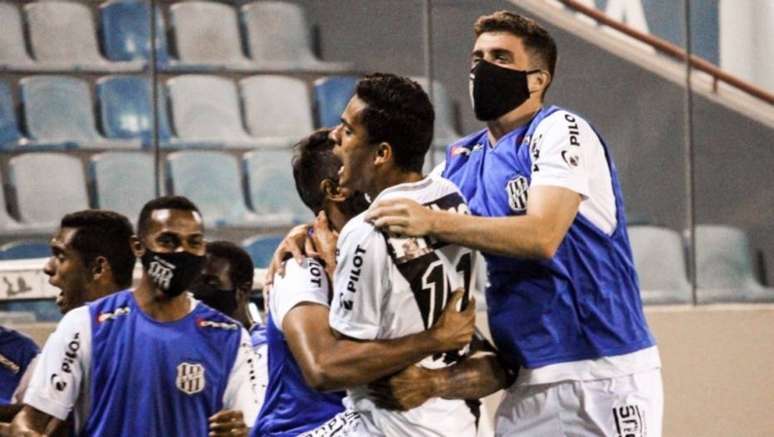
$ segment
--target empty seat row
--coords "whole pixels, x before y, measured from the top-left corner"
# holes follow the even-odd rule
[[[699,303],[746,302],[774,302],[774,288],[764,287],[756,277],[748,236],[741,230],[730,226],[712,225],[697,225],[695,229],[695,239],[697,295]],[[692,289],[687,272],[686,240],[677,231],[655,226],[630,226],[628,230],[633,254],[644,302],[653,304],[692,303]]]
[[[285,146],[293,143],[314,129],[312,105],[306,83],[300,79],[278,75],[257,75],[242,79],[237,83],[227,78],[209,75],[184,75],[170,78],[164,87],[158,87],[157,133],[159,142],[163,147],[236,147]],[[136,148],[151,146],[154,126],[151,82],[142,76],[117,75],[100,78],[96,84],[98,117],[94,113],[89,83],[84,80],[66,76],[39,75],[22,78],[20,82],[20,95],[25,135],[17,118],[11,90],[7,83],[0,81],[0,148],[28,150],[36,148]],[[353,76],[336,76],[317,80],[314,89],[314,100],[319,118],[317,125],[334,126],[353,93],[357,78]],[[445,145],[460,137],[454,127],[453,103],[439,82],[433,86],[436,110],[435,143]],[[426,80],[418,79],[426,86]]]
[[[112,209],[134,219],[145,202],[155,197],[154,168],[152,155],[141,152],[108,152],[94,155],[89,162],[88,185],[79,159],[65,154],[45,152],[19,155],[8,160],[8,175],[14,218],[4,208],[0,208],[0,232],[7,234],[22,233],[46,233],[53,229],[64,214],[89,207]],[[199,206],[208,227],[233,226],[241,227],[286,225],[310,218],[311,214],[300,201],[295,191],[290,163],[291,149],[253,151],[243,155],[241,161],[231,154],[214,151],[182,151],[169,154],[165,162],[165,193],[188,196]],[[0,190],[0,205],[6,204]],[[89,189],[93,202],[89,201]]]
[[[175,44],[168,49],[163,13],[156,8],[156,57],[158,67],[168,69],[207,69],[218,68],[238,70],[333,72],[351,70],[351,64],[320,61],[313,53],[309,29],[302,8],[296,4],[278,1],[260,1],[243,5],[238,11],[232,6],[224,3],[205,1],[192,1],[172,4],[169,9],[170,27],[169,32]],[[141,70],[152,57],[150,2],[141,0],[111,0],[99,6],[99,32],[91,9],[84,3],[56,0],[31,2],[23,6],[23,12],[12,2],[0,2],[0,53],[0,68],[25,71],[63,71],[72,70],[109,72]],[[25,21],[32,57],[25,50]],[[99,48],[98,35],[103,37],[104,57]],[[243,26],[245,31],[244,39],[240,31]],[[174,60],[169,53],[177,55]]]

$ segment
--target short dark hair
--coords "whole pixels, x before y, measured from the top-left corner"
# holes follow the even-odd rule
[[[139,215],[137,226],[137,232],[139,237],[141,238],[145,235],[152,211],[164,209],[173,209],[189,211],[196,211],[201,217],[201,213],[195,204],[187,198],[183,196],[164,196],[151,200],[144,205]]]
[[[291,162],[296,189],[303,203],[316,214],[322,209],[325,197],[325,193],[320,188],[321,181],[328,179],[338,183],[338,171],[341,166],[341,161],[332,152],[335,143],[328,137],[332,129],[320,129],[298,142],[294,147],[294,153]]]
[[[557,61],[558,53],[555,41],[548,31],[533,20],[505,10],[501,10],[488,15],[480,16],[474,24],[474,31],[477,38],[483,33],[494,32],[507,32],[521,38],[526,50],[536,57],[541,67],[547,70],[553,79]],[[543,96],[550,86],[550,82],[543,93]]]
[[[392,146],[396,165],[403,170],[421,172],[426,154],[432,142],[435,114],[428,95],[417,82],[405,77],[383,73],[375,73],[366,76],[359,81],[356,87],[356,96],[366,104],[359,119],[367,131],[369,143],[387,142]]]
[[[74,212],[66,215],[62,218],[60,224],[60,228],[74,228],[75,232],[71,240],[70,245],[79,255],[85,266],[90,267],[98,256],[104,256],[113,272],[114,280],[117,285],[123,288],[128,288],[131,284],[133,271],[135,263],[135,257],[131,247],[130,239],[134,232],[130,221],[123,215],[113,211],[92,209]]]
[[[227,241],[215,241],[208,242],[206,251],[209,255],[227,260],[230,266],[230,278],[234,288],[248,282],[252,289],[253,282],[254,266],[251,258],[247,252],[235,244]]]

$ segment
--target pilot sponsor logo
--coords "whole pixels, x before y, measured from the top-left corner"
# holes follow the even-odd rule
[[[347,291],[353,293],[357,293],[357,284],[361,277],[364,260],[363,256],[367,251],[357,244],[352,262],[352,267],[350,270],[347,286]],[[351,310],[353,306],[353,301],[344,299],[343,293],[340,293],[340,306],[346,310]]]
[[[309,272],[311,276],[310,280],[316,287],[321,288],[322,286],[322,275],[323,271],[322,266],[318,263],[310,261],[309,266]]]
[[[576,119],[571,114],[567,113],[563,116],[568,123],[567,125],[569,136],[569,141],[571,146],[580,146],[579,138],[580,134],[579,127]]]
[[[64,374],[72,374],[73,366],[75,364],[81,345],[80,333],[76,332],[71,341],[67,343],[63,359],[59,370]],[[57,373],[53,373],[50,378],[50,383],[54,386],[57,391],[64,391],[67,386],[67,382]]]
[[[129,314],[131,312],[131,308],[127,306],[123,307],[120,307],[111,312],[105,312],[98,314],[97,319],[97,323],[103,323],[107,321],[115,319],[121,316]]]

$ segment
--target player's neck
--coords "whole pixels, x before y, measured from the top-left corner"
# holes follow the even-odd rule
[[[502,137],[515,129],[528,123],[542,107],[542,101],[536,97],[529,100],[523,104],[499,118],[495,120],[487,122],[488,136],[490,144],[494,145]]]
[[[422,180],[424,177],[421,172],[409,171],[404,171],[393,167],[393,171],[387,172],[384,173],[382,178],[374,184],[374,189],[368,193],[371,199],[375,199],[380,193],[386,189],[399,184],[416,182]]]
[[[144,272],[139,284],[134,291],[135,299],[139,307],[144,313],[157,322],[172,322],[183,318],[191,311],[191,301],[189,297],[185,292],[175,297],[167,297],[157,288],[148,275]]]

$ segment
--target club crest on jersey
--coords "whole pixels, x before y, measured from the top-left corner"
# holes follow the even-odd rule
[[[182,362],[177,367],[176,387],[185,394],[192,395],[201,392],[205,387],[206,383],[205,376],[205,370],[202,364],[195,363]]]
[[[522,212],[526,211],[527,204],[529,183],[526,177],[520,175],[507,182],[505,189],[507,193],[509,205],[512,211],[517,212]]]

